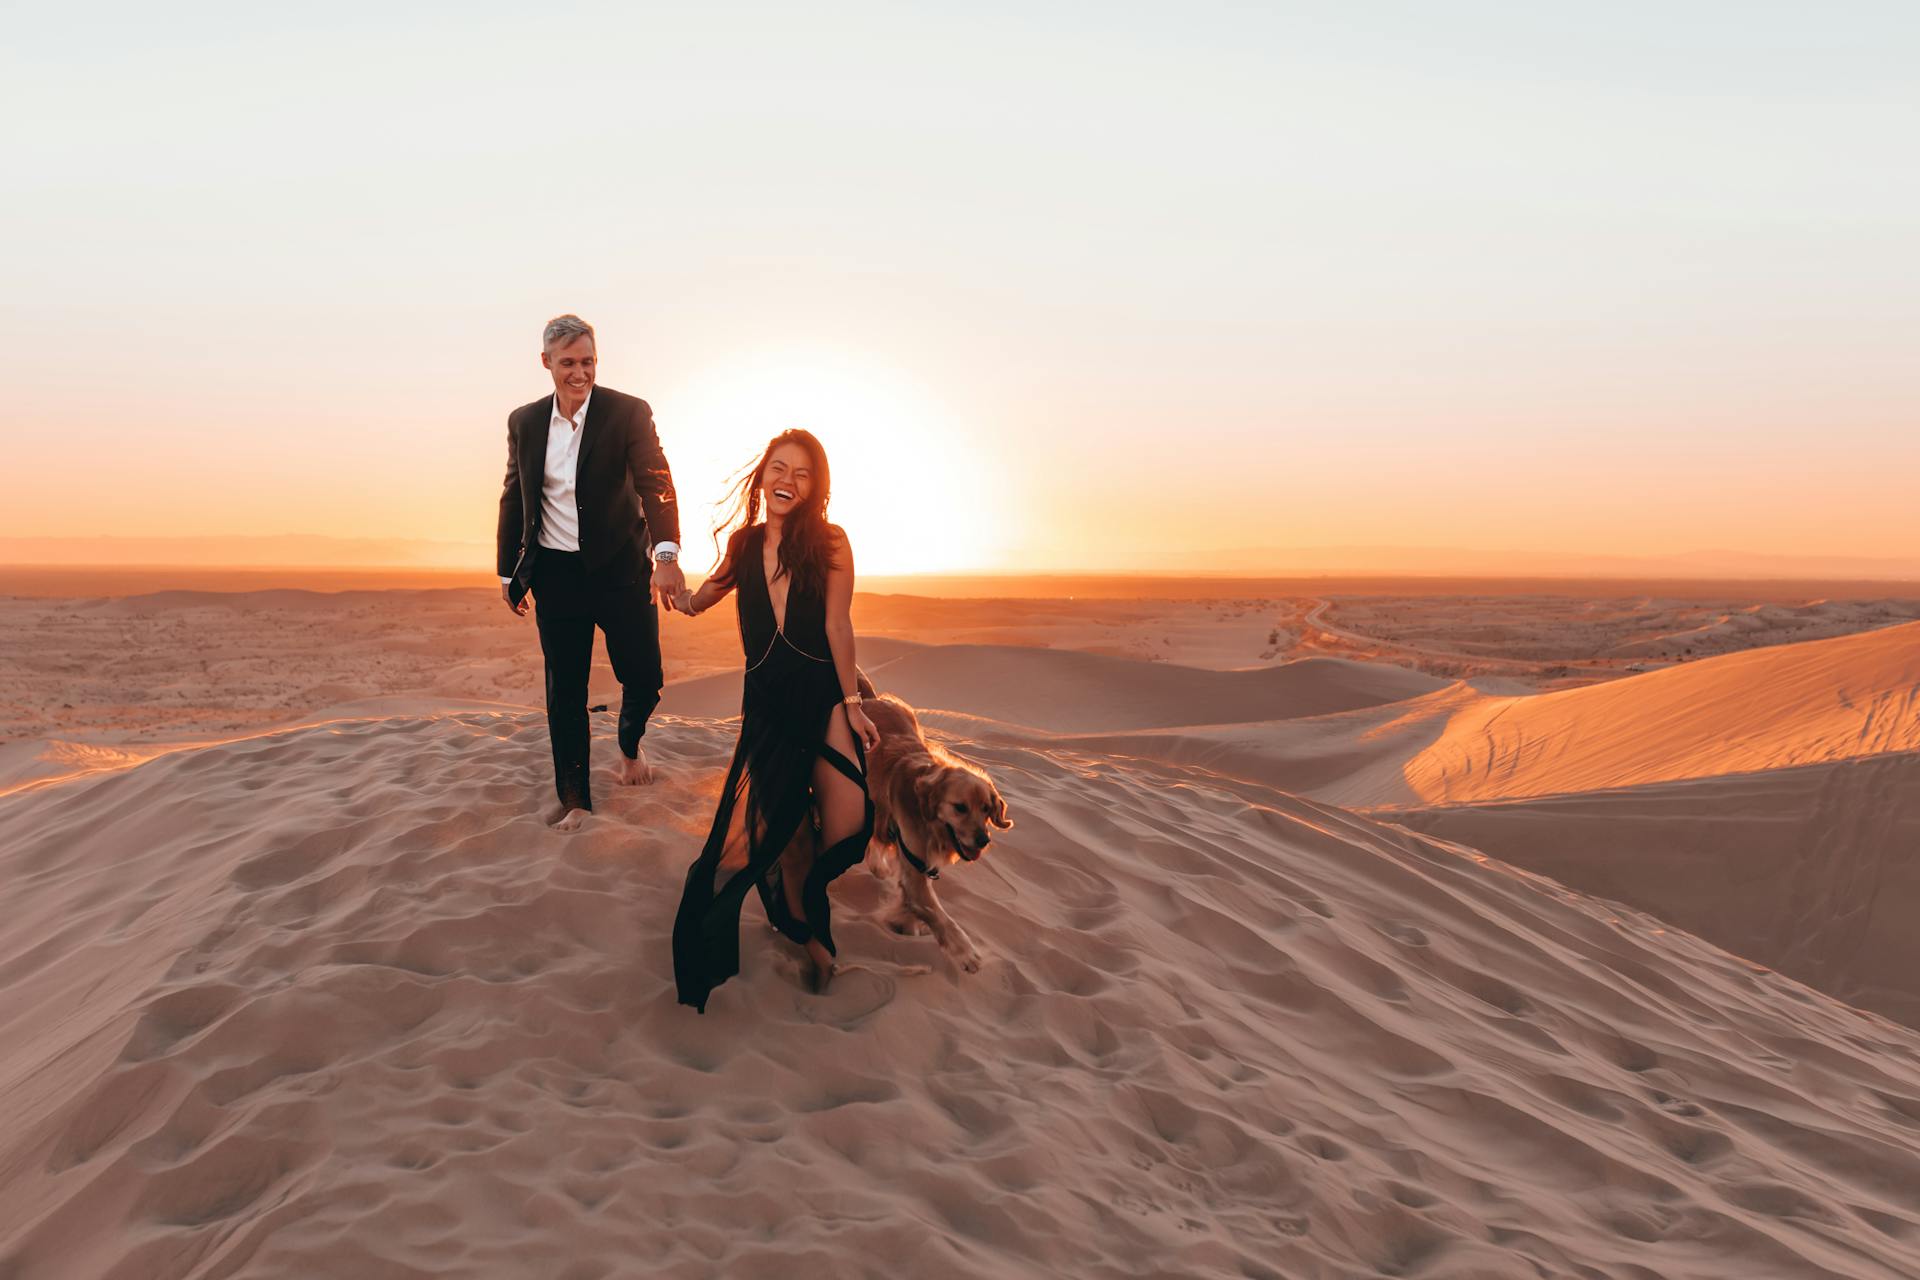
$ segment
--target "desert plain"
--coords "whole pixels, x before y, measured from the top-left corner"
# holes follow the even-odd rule
[[[128,573],[0,574],[0,1069],[0,1278],[41,1278],[646,1276],[1911,1277],[1920,1274],[1920,585],[1880,583],[1108,579],[876,586],[855,599],[862,666],[1000,784],[1016,823],[982,865],[952,868],[940,889],[988,958],[977,975],[880,926],[881,886],[857,868],[838,883],[846,969],[823,997],[803,991],[794,955],[747,910],[742,972],[700,1017],[674,1003],[666,931],[730,749],[740,656],[730,608],[662,622],[669,688],[646,741],[660,776],[649,788],[611,787],[612,713],[595,714],[596,818],[573,837],[544,828],[550,783],[535,631],[470,579],[175,580]],[[616,708],[620,694],[599,654],[591,701]]]

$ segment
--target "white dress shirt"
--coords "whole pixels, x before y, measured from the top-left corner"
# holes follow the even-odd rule
[[[581,436],[592,394],[591,388],[571,419],[561,413],[558,396],[553,397],[541,497],[542,518],[538,541],[541,546],[560,551],[579,551],[579,517],[576,488]],[[663,551],[677,553],[677,544],[664,540],[653,547],[653,555]],[[512,578],[502,577],[502,585],[510,583]]]
[[[541,546],[559,551],[576,552],[580,549],[578,504],[575,497],[581,433],[592,395],[591,389],[570,420],[561,412],[558,395],[554,397],[546,449],[544,474],[541,498],[542,518],[538,539]]]

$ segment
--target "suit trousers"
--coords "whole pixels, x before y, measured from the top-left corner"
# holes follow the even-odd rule
[[[623,689],[617,736],[622,754],[634,758],[650,716],[659,702],[663,679],[658,615],[642,560],[589,573],[580,554],[542,547],[537,553],[532,580],[537,625],[544,657],[546,706],[558,796],[563,808],[592,809],[588,762],[590,737],[587,703],[595,627],[602,631],[612,671]]]

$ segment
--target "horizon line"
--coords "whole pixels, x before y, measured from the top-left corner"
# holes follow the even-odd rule
[[[1920,572],[1907,576],[1658,570],[1631,572],[1393,568],[1232,570],[1130,569],[1092,569],[903,571],[862,575],[861,581],[1031,581],[1068,580],[1261,582],[1265,581],[1383,579],[1497,581],[1664,582],[1710,583],[1877,584],[1920,586]],[[0,573],[119,572],[137,571],[251,574],[418,575],[498,581],[491,569],[410,564],[320,563],[75,562],[0,562]]]

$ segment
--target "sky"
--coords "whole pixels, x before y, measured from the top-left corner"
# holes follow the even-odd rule
[[[538,334],[549,315],[576,311],[600,329],[602,382],[650,400],[681,491],[692,561],[728,474],[788,425],[822,436],[860,567],[877,572],[1251,566],[1266,550],[1359,544],[1649,555],[1715,546],[1768,555],[1920,557],[1920,165],[1920,9],[1908,3],[1535,3],[428,5],[27,5],[5,2],[0,89],[7,136],[0,218],[0,442],[10,460],[0,539],[356,537],[490,545],[510,409],[543,393]]]

